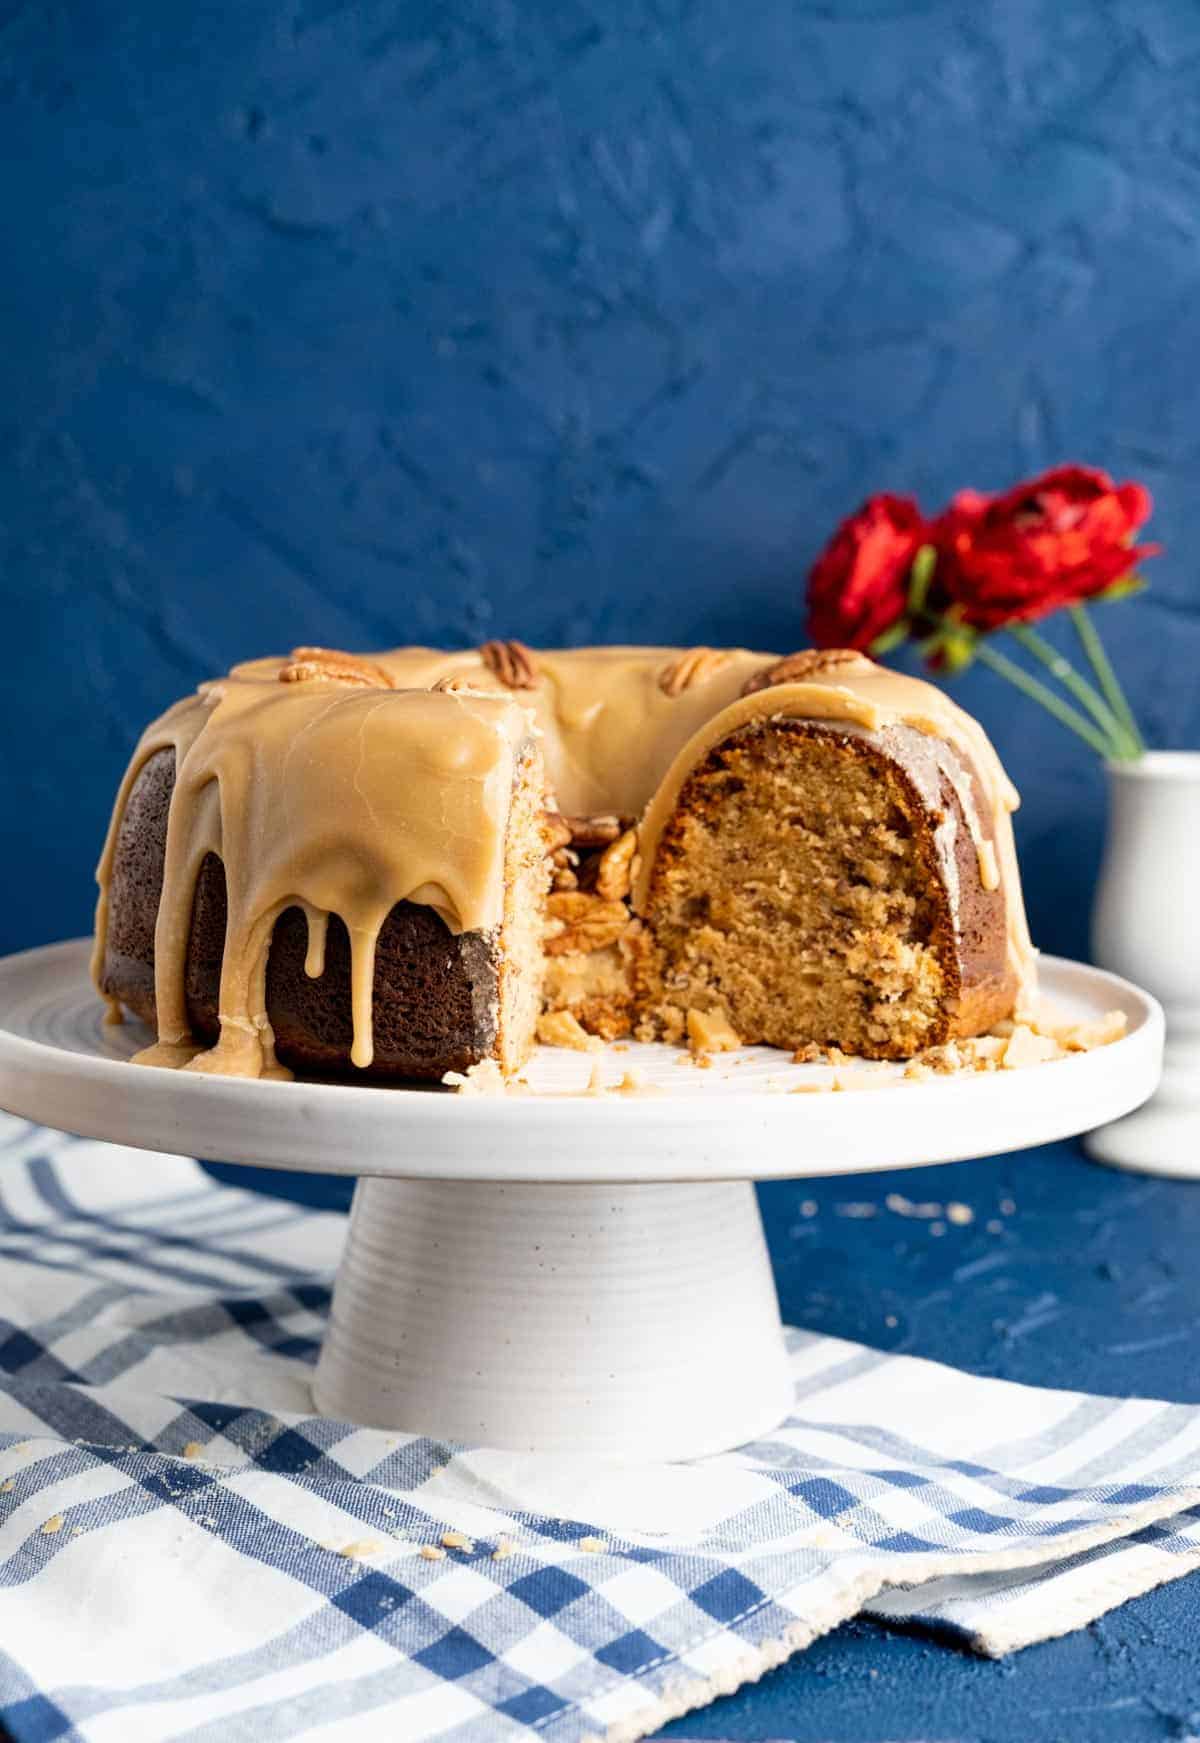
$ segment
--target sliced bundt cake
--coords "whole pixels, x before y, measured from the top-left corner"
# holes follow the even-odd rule
[[[409,648],[367,659],[316,648],[242,666],[178,704],[145,732],[119,792],[101,866],[94,974],[102,994],[157,1027],[143,1062],[251,1075],[296,1072],[432,1080],[492,1058],[509,1074],[527,1057],[541,1013],[567,1015],[589,1034],[678,1040],[697,1016],[719,1016],[742,1040],[792,1048],[811,1042],[874,1058],[902,1058],[928,1045],[981,1032],[1012,1011],[1033,975],[1009,818],[1017,799],[980,727],[936,689],[842,649],[778,658],[742,650],[602,648],[541,653],[507,641],[464,655]]]

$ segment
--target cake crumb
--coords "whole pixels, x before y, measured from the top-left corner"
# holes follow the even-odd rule
[[[837,1091],[856,1092],[876,1091],[891,1086],[895,1081],[888,1072],[873,1071],[865,1066],[848,1071],[835,1073],[832,1088]]]
[[[593,1064],[588,1084],[582,1093],[594,1097],[605,1097],[618,1095],[656,1096],[666,1093],[657,1085],[653,1084],[640,1068],[628,1068],[617,1081],[608,1084],[604,1083],[600,1060],[596,1060]]]
[[[205,1450],[204,1445],[193,1440],[184,1445],[181,1456],[185,1459],[190,1460],[202,1458]]]
[[[1069,1022],[1055,1027],[1036,1019],[1032,1025],[1038,1034],[1052,1036],[1067,1052],[1088,1051],[1110,1044],[1123,1037],[1127,1029],[1127,1015],[1122,1011],[1114,1008],[1093,1022]]]
[[[609,1547],[608,1541],[602,1537],[588,1535],[580,1539],[578,1545],[579,1549],[587,1553],[605,1553]]]
[[[474,1546],[473,1540],[465,1534],[457,1530],[449,1530],[443,1533],[440,1540],[443,1547],[447,1549],[457,1549],[469,1553],[473,1552]]]
[[[538,1020],[536,1032],[539,1043],[549,1046],[568,1048],[579,1051],[598,1052],[603,1050],[603,1043],[600,1037],[588,1034],[573,1013],[567,1010],[545,1011]]]
[[[828,1059],[828,1053],[825,1048],[814,1042],[806,1042],[799,1047],[792,1053],[792,1062],[799,1064],[806,1064],[825,1063]]]
[[[1040,1035],[1027,1025],[1018,1024],[1008,1039],[1000,1063],[1005,1070],[1019,1069],[1063,1057],[1063,1050],[1053,1037]]]
[[[426,1543],[419,1546],[418,1554],[421,1558],[431,1562],[446,1559],[446,1551],[442,1547]]]
[[[736,1050],[742,1046],[742,1040],[732,1027],[723,1008],[719,1006],[707,1011],[689,1007],[686,1016],[686,1022],[689,1048],[696,1054],[701,1056],[714,1052],[724,1052]]]
[[[506,1084],[498,1061],[492,1058],[486,1058],[469,1067],[466,1073],[451,1071],[442,1074],[442,1083],[455,1089],[458,1094],[496,1096],[506,1094]]]
[[[11,1492],[15,1487],[14,1479],[10,1477],[0,1483],[0,1493],[4,1493]]]
[[[652,1083],[641,1069],[634,1067],[626,1070],[614,1088],[613,1093],[628,1095],[658,1095],[664,1093],[658,1086]]]
[[[353,1560],[359,1560],[382,1551],[383,1545],[372,1540],[363,1539],[353,1541],[337,1548],[335,1553],[346,1559]]]
[[[65,1523],[64,1514],[58,1513],[46,1520],[40,1528],[41,1534],[49,1536],[54,1535],[61,1531]]]
[[[490,1558],[496,1562],[505,1560],[515,1553],[515,1546],[506,1538],[499,1538]]]
[[[908,1218],[927,1220],[940,1218],[943,1214],[944,1206],[936,1201],[915,1202],[896,1192],[886,1195],[885,1203],[888,1210],[897,1215]]]
[[[971,1207],[961,1202],[952,1201],[946,1204],[945,1214],[948,1221],[957,1226],[967,1226],[973,1222],[975,1214]]]

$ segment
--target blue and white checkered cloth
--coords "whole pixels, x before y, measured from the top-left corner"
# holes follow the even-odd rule
[[[820,1337],[794,1333],[795,1412],[771,1439],[691,1466],[615,1468],[587,1460],[464,1449],[312,1416],[307,1391],[344,1226],[342,1219],[216,1185],[193,1162],[72,1139],[0,1115],[0,1714],[18,1743],[187,1739],[189,1743],[276,1743],[298,1736],[358,1743],[571,1743],[590,1736],[629,1741],[759,1674],[858,1611],[919,1620],[994,1654],[1077,1627],[1124,1599],[1200,1565],[1200,1408],[1040,1391]]]

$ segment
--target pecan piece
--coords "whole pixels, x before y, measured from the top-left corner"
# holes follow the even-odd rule
[[[539,675],[535,656],[525,644],[517,640],[489,640],[480,647],[479,652],[486,666],[502,684],[511,689],[531,689],[536,687]]]
[[[668,697],[674,698],[695,685],[704,683],[726,664],[731,657],[730,651],[698,646],[682,653],[658,673],[658,685]]]
[[[300,647],[294,649],[278,674],[280,681],[286,683],[309,681],[333,682],[364,687],[393,688],[392,680],[382,668],[370,660],[347,652],[317,647]]]
[[[438,680],[431,686],[432,692],[470,695],[488,697],[503,697],[503,691],[489,689],[477,679],[468,675],[455,675],[451,674]]]
[[[588,953],[617,942],[630,923],[630,915],[623,902],[609,901],[585,891],[553,891],[548,898],[547,909],[550,920],[558,923],[562,929],[547,936],[543,944],[547,954]]]
[[[598,862],[593,886],[596,894],[606,901],[619,901],[629,895],[632,883],[634,858],[637,846],[637,834],[635,829],[630,828],[605,849]]]
[[[607,846],[619,839],[626,826],[626,821],[615,814],[599,814],[591,816],[574,816],[563,814],[563,821],[570,830],[570,842],[573,847],[584,851]]]
[[[552,853],[561,848],[569,846],[572,840],[572,833],[569,821],[557,810],[544,809],[541,814],[543,832],[547,842],[547,852]]]
[[[802,682],[839,669],[848,673],[852,670],[867,671],[874,668],[875,663],[859,651],[847,648],[805,649],[784,657],[770,666],[759,669],[749,677],[743,685],[741,695],[746,696],[776,685],[791,682]]]
[[[556,891],[576,890],[579,886],[578,868],[579,864],[579,856],[566,847],[558,847],[549,856],[551,868],[551,887]]]
[[[616,998],[596,996],[584,999],[577,1008],[578,1020],[588,1034],[600,1037],[604,1041],[612,1042],[627,1036],[632,1031],[632,1020],[629,1008]]]

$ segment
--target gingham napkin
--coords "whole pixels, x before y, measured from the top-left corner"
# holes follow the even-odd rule
[[[771,1439],[690,1466],[613,1468],[592,1461],[459,1448],[311,1416],[308,1396],[343,1220],[214,1184],[193,1162],[74,1140],[0,1116],[0,1714],[17,1741],[276,1743],[283,1739],[473,1743],[635,1739],[765,1670],[858,1611],[921,1620],[993,1655],[1079,1626],[1124,1599],[1200,1564],[1200,1409],[1029,1389],[822,1337],[794,1333],[795,1412]]]

